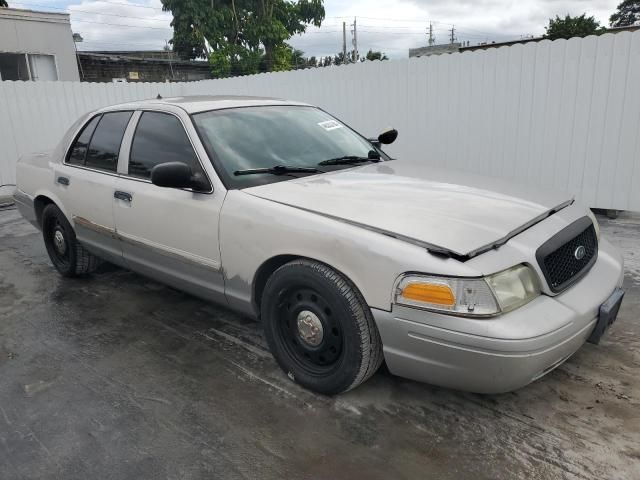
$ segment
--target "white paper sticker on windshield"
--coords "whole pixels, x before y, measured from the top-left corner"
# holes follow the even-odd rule
[[[341,124],[334,120],[330,120],[322,122],[321,122],[317,124],[326,130],[329,131],[341,128],[344,128]]]

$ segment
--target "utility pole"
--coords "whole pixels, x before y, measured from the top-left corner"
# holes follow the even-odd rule
[[[455,34],[455,25],[452,25],[451,31],[450,42],[451,44],[455,43],[456,39]]]
[[[76,60],[79,67],[81,78],[81,80],[84,80],[84,76],[83,67],[78,54],[77,43],[79,43],[83,42],[83,37],[78,33],[72,33],[72,37],[74,42],[74,47],[76,56]]]
[[[352,43],[354,48],[353,53],[353,61],[354,63],[358,61],[359,59],[358,47],[357,42],[357,28],[356,19],[354,16],[353,30],[352,29],[353,38]]]
[[[432,22],[430,22],[429,29],[429,33],[428,44],[429,46],[433,46],[435,43],[435,37],[433,31],[433,27]]]
[[[343,22],[343,49],[342,47],[343,55],[343,63],[347,63],[347,59],[346,40],[346,22]]]
[[[166,39],[165,41],[165,49],[169,63],[171,74],[171,79],[175,81],[175,75],[172,64],[172,53],[169,47],[168,41]]]

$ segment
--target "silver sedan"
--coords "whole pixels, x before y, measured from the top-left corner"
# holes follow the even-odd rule
[[[505,392],[525,386],[560,365],[588,340],[596,343],[615,319],[623,296],[621,255],[600,234],[594,215],[570,196],[478,176],[432,168],[417,159],[392,160],[382,149],[398,137],[394,129],[369,140],[321,109],[305,104],[275,99],[235,97],[183,97],[130,103],[104,108],[81,117],[52,152],[26,156],[18,162],[16,200],[23,215],[40,228],[53,265],[65,276],[87,275],[105,260],[260,319],[274,357],[291,380],[323,394],[336,394],[354,388],[372,376],[384,360],[392,373],[421,381],[474,392]]]

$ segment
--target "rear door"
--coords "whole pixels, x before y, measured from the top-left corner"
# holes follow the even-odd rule
[[[122,263],[122,250],[115,231],[115,222],[113,209],[115,189],[118,177],[117,170],[122,141],[125,131],[132,116],[133,111],[118,111],[99,114],[90,119],[79,132],[66,155],[64,163],[56,167],[54,179],[58,195],[70,216],[78,239],[82,243],[89,249],[106,259],[116,263]]]
[[[218,238],[219,217],[225,193],[224,188],[215,188],[219,184],[187,114],[179,111],[144,110],[136,113],[134,119],[137,124],[123,144],[125,159],[116,188],[114,209],[116,228],[121,241],[125,260],[131,269],[197,295],[216,301],[224,301],[224,287]],[[150,182],[150,170],[157,164],[176,161],[188,164],[194,173],[200,172],[210,181],[211,189],[207,192],[159,187]]]

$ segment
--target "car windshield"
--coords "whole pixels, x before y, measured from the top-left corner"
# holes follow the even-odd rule
[[[260,106],[210,111],[192,115],[194,123],[213,161],[228,187],[233,188],[242,188],[285,180],[307,175],[366,164],[369,153],[376,148],[369,142],[351,129],[318,108],[302,106]],[[363,159],[357,163],[340,163],[329,166],[319,166],[320,162],[342,158]],[[288,171],[284,167],[318,169],[314,171]],[[246,172],[255,169],[270,169],[277,166],[277,170],[269,172]]]

